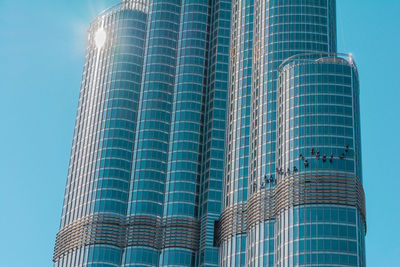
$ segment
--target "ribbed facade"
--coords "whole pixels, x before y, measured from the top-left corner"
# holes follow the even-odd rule
[[[200,191],[199,206],[200,233],[199,256],[199,261],[197,266],[219,266],[219,248],[214,245],[214,229],[215,223],[221,214],[222,204],[223,168],[224,164],[226,117],[226,106],[228,86],[229,52],[230,38],[231,0],[215,0],[210,2],[210,15],[207,72],[206,90],[205,95],[203,142],[201,175],[199,187]]]
[[[214,223],[219,217],[221,210],[228,66],[230,15],[231,6],[229,1],[154,0],[150,1],[133,0],[123,2],[101,13],[91,24],[81,90],[60,231],[57,236],[54,257],[55,266],[218,266],[219,250],[214,245]]]
[[[255,27],[254,42],[253,83],[251,111],[250,160],[250,187],[249,194],[250,198],[259,192],[264,190],[261,185],[265,183],[266,177],[276,179],[276,167],[275,162],[276,158],[277,124],[277,89],[278,67],[286,58],[300,53],[311,52],[336,52],[335,0],[313,1],[296,0],[292,1],[282,0],[273,0],[267,1],[255,0]],[[248,253],[248,266],[275,266],[273,253],[276,249],[272,236],[275,222],[272,218],[264,221],[257,221],[248,226],[249,234],[247,253]],[[273,183],[267,184],[274,187]]]
[[[230,53],[230,76],[228,96],[227,112],[226,147],[224,189],[224,199],[223,208],[226,212],[240,210],[242,206],[246,203],[248,195],[249,150],[250,116],[251,84],[252,69],[253,25],[254,1],[250,0],[244,1],[236,0],[232,2],[231,38]],[[222,250],[221,259],[221,266],[234,266],[245,263],[246,235],[245,231],[240,231],[238,226],[238,231],[232,232],[231,236],[225,238],[220,245]]]
[[[362,186],[359,111],[359,89],[358,74],[353,60],[342,55],[330,54],[310,54],[296,56],[289,59],[280,67],[277,100],[277,165],[280,171],[277,181],[275,206],[276,214],[276,266],[365,266],[364,242],[365,230],[365,201]]]
[[[358,72],[352,57],[336,53],[336,0],[125,0],[97,16],[90,25],[86,55],[60,228],[56,241],[53,259],[56,267],[82,267],[219,266],[263,266],[278,267],[301,266],[366,266],[364,237],[366,233],[365,199],[362,183]]]
[[[93,266],[90,264],[104,264],[101,266],[119,266],[124,252],[122,248],[125,241],[122,230],[126,222],[126,214],[129,196],[129,188],[132,163],[132,154],[135,138],[135,133],[141,84],[147,14],[144,3],[133,9],[116,6],[94,20],[89,29],[89,36],[73,141],[60,230],[57,236],[54,258],[55,266]],[[96,41],[101,31],[106,32],[107,37],[101,49],[96,48]]]
[[[231,58],[226,143],[226,155],[224,197],[224,209],[216,228],[216,237],[221,248],[221,266],[364,266],[365,203],[362,185],[360,141],[358,86],[358,75],[353,61],[336,54],[336,0],[293,0],[256,0],[250,4],[244,1],[233,1],[231,36]],[[244,123],[238,119],[242,114],[239,107],[245,107],[240,99],[246,86],[246,81],[250,81],[251,94],[249,100],[250,120]],[[249,29],[243,7],[248,8],[253,5],[252,20],[253,27]],[[248,152],[242,161],[239,143],[248,141]],[[300,67],[289,68],[302,59],[304,63],[301,78],[298,73]],[[252,42],[252,52],[250,58],[244,44]],[[246,175],[239,172],[243,167],[247,170]],[[248,194],[245,198],[241,192],[246,190]],[[247,73],[251,71],[251,77],[247,80]],[[319,159],[314,159],[318,149]],[[312,217],[315,213],[319,213],[318,218]],[[306,56],[295,56],[301,54],[313,54]]]

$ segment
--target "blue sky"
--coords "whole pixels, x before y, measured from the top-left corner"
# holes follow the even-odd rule
[[[82,0],[78,1],[64,0],[41,0],[31,1],[0,0],[0,115],[1,121],[0,138],[0,244],[1,266],[26,267],[37,267],[50,266],[55,236],[58,231],[78,97],[85,50],[86,30],[91,19],[100,11],[116,2],[109,0]],[[337,0],[338,38],[339,51],[353,54],[359,68],[361,84],[361,104],[364,186],[366,190],[368,230],[366,240],[368,266],[400,266],[400,226],[400,174],[400,103],[400,0]]]

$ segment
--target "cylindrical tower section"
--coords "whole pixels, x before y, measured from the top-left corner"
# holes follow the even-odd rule
[[[163,212],[163,219],[164,239],[160,257],[160,266],[194,266],[199,246],[199,233],[200,227],[198,218],[199,186],[201,167],[202,135],[203,126],[204,96],[206,67],[207,31],[208,15],[209,9],[207,0],[194,1],[188,0],[182,0],[181,5],[179,37],[177,48],[177,62],[173,95],[171,125],[169,140],[169,148]]]
[[[279,75],[277,128],[277,158],[276,165],[278,169],[275,206],[276,218],[276,266],[365,266],[364,244],[365,228],[365,205],[361,174],[361,158],[359,112],[359,89],[357,69],[351,57],[334,54],[308,54],[291,57],[281,65]]]
[[[181,0],[151,0],[149,4],[149,13],[147,25],[147,33],[143,72],[142,85],[138,110],[138,116],[136,130],[136,140],[133,155],[133,160],[128,211],[129,221],[127,236],[127,245],[122,266],[159,266],[159,252],[163,245],[163,223],[162,219],[165,188],[167,172],[168,148],[174,87],[174,79],[176,71],[177,51],[181,6]]]
[[[55,267],[86,266],[92,264],[98,264],[106,266],[120,266],[122,251],[125,220],[129,189],[129,185],[137,110],[140,88],[145,34],[146,6],[139,1],[135,1],[135,5],[128,7],[121,4],[106,10],[93,21],[90,27],[86,56],[73,141],[60,230],[57,236],[54,255]]]
[[[273,203],[258,203],[262,201],[270,202],[273,189],[268,189],[274,182],[276,178],[275,156],[276,142],[276,111],[278,66],[287,58],[300,53],[323,52],[336,52],[336,33],[335,0],[313,1],[295,0],[291,1],[283,0],[254,0],[255,12],[253,58],[253,79],[251,103],[249,185],[249,201],[260,207],[264,205],[270,206],[265,211],[269,213],[273,207]],[[274,232],[274,220],[267,214],[249,220],[253,223],[248,225],[248,255],[248,266],[274,266],[273,256],[274,244],[271,232]],[[259,196],[265,193],[265,197]],[[267,235],[266,229],[270,229]],[[254,213],[248,216],[258,214]]]
[[[200,235],[200,244],[198,262],[198,267],[219,267],[219,249],[215,243],[215,226],[221,214],[223,197],[222,195],[224,175],[224,160],[226,123],[225,125],[229,77],[228,73],[231,8],[231,0],[212,0],[210,3],[210,10],[207,64],[207,77],[205,94],[204,113],[203,145],[202,156],[202,164],[199,188],[199,207]]]
[[[250,0],[243,1],[237,0],[232,2],[230,61],[230,68],[227,110],[225,157],[225,169],[223,191],[223,211],[220,220],[220,266],[245,266],[246,248],[246,233],[244,212],[248,194],[249,152],[250,114],[251,93],[252,57],[254,1]]]

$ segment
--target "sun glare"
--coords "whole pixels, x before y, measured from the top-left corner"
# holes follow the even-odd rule
[[[102,48],[106,40],[107,35],[104,29],[103,28],[99,28],[95,34],[95,43],[98,49]]]

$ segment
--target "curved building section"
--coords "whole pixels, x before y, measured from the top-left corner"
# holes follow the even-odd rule
[[[214,246],[214,226],[221,213],[222,205],[222,197],[224,162],[225,136],[225,125],[228,88],[229,45],[230,37],[231,0],[211,0],[210,5],[207,63],[206,89],[205,94],[203,139],[202,162],[199,189],[199,210],[200,232],[199,260],[196,266],[219,267],[219,248]]]
[[[365,266],[364,243],[365,229],[365,203],[362,185],[359,113],[359,94],[358,73],[352,58],[334,54],[308,54],[291,57],[281,65],[279,76],[277,127],[277,159],[276,164],[278,171],[276,190],[276,266]]]
[[[252,74],[252,61],[254,1],[250,0],[243,1],[236,0],[232,2],[231,42],[230,51],[230,72],[227,111],[226,144],[224,187],[223,210],[220,223],[224,229],[230,228],[229,234],[225,234],[227,230],[223,230],[222,236],[220,236],[221,255],[220,266],[245,266],[246,252],[246,232],[242,214],[247,200],[248,194],[249,152],[250,113]]]
[[[146,8],[139,0],[128,6],[123,4],[115,6],[98,16],[90,26],[88,43],[71,154],[60,231],[57,235],[54,257],[55,266],[89,266],[90,264],[106,266],[120,266],[124,239],[122,234],[125,228],[125,219],[128,197],[133,144],[135,139],[135,127],[140,89],[145,34]]]
[[[202,134],[203,126],[204,96],[206,65],[208,9],[208,0],[198,1],[182,0],[181,5],[179,37],[177,48],[177,63],[173,95],[171,124],[165,193],[164,197],[163,218],[167,222],[165,230],[165,241],[160,257],[160,266],[195,266],[196,254],[199,248],[199,230],[198,212],[199,186],[201,167]]]
[[[157,266],[159,262],[159,251],[163,244],[162,231],[161,225],[165,225],[162,219],[167,169],[169,136],[170,132],[172,105],[174,93],[174,78],[176,71],[177,50],[181,7],[179,0],[152,0],[149,5],[149,15],[147,25],[147,36],[143,70],[142,87],[139,104],[136,131],[136,141],[134,149],[128,214],[137,224],[132,226],[130,230],[134,232],[139,228],[144,228],[143,233],[134,235],[135,239],[125,250],[124,261],[124,266]]]
[[[230,15],[230,0],[197,1],[185,0],[126,0],[101,13],[91,25],[73,146],[60,231],[57,237],[54,255],[54,261],[56,266],[202,266],[218,266],[218,248],[214,246],[214,224],[221,212],[225,125],[228,71]]]
[[[357,70],[352,58],[336,54],[336,0],[124,0],[97,16],[91,24],[64,201],[60,230],[57,236],[53,260],[57,267],[84,266],[131,267],[170,266],[274,266],[365,266],[364,238],[366,230],[364,193],[362,183],[358,78]]]
[[[276,178],[276,168],[275,164],[276,154],[277,127],[276,120],[276,112],[278,67],[286,58],[300,53],[321,52],[336,52],[336,35],[335,0],[319,1],[311,1],[295,0],[291,1],[281,0],[271,0],[267,1],[255,0],[255,12],[253,60],[253,80],[251,100],[250,152],[249,197],[274,186],[274,182]],[[273,229],[273,219],[271,220],[255,222],[254,226],[248,225],[248,235],[255,237],[248,241],[248,266],[274,266],[273,254],[275,247],[270,235],[266,234],[266,229]]]
[[[276,123],[276,112],[277,89],[278,67],[284,60],[294,55],[303,53],[336,52],[336,37],[335,0],[323,1],[310,1],[296,0],[292,1],[280,0],[263,1],[255,0],[255,11],[257,23],[255,24],[254,37],[253,81],[251,115],[251,173],[250,177],[252,185],[250,195],[258,191],[265,175],[275,175]]]

